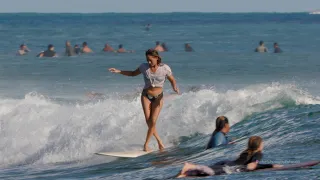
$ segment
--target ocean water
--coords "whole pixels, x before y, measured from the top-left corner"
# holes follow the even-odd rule
[[[253,135],[260,135],[265,140],[264,161],[285,164],[296,163],[320,159],[320,81],[320,51],[320,16],[304,13],[262,14],[256,13],[240,14],[206,13],[128,14],[110,14],[0,14],[0,179],[165,179],[176,175],[185,162],[190,162],[208,165],[221,160],[235,159],[246,146],[247,138]],[[147,130],[140,102],[140,94],[144,84],[142,76],[127,77],[110,73],[106,69],[113,67],[125,70],[133,70],[145,61],[144,53],[146,49],[154,47],[156,41],[166,42],[169,52],[161,53],[163,61],[171,67],[182,94],[174,95],[168,82],[165,86],[165,102],[157,123],[157,129],[167,148],[164,153],[155,152],[144,156],[132,159],[106,157],[94,155],[95,152],[108,151],[125,151],[142,149]],[[235,173],[206,179],[320,179],[320,165],[311,168],[291,171],[244,173]],[[232,123],[230,137],[245,138],[234,145],[203,151],[215,126],[215,118],[220,115],[226,115]],[[64,57],[64,42],[69,39],[73,45],[86,41],[93,50],[94,54],[69,57]],[[135,53],[125,54],[105,53],[101,51],[106,42],[115,48],[122,43],[127,50],[135,50]],[[37,53],[46,49],[47,44],[54,44],[59,58],[36,58]],[[15,56],[16,51],[21,43],[26,43],[32,52],[25,56]],[[262,39],[271,53],[261,54],[252,52]],[[284,53],[272,54],[272,44],[278,42]],[[104,94],[100,98],[88,98],[87,93],[92,91]],[[191,53],[184,52],[184,43],[189,43],[196,51]],[[157,144],[153,139],[149,147],[156,150]],[[146,32],[144,26],[149,23],[153,26]]]

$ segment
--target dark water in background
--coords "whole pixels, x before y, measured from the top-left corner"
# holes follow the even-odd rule
[[[0,14],[0,178],[27,179],[47,178],[58,179],[93,179],[97,178],[110,179],[142,179],[146,178],[163,179],[176,174],[185,161],[204,164],[209,164],[225,159],[234,159],[245,147],[247,138],[232,146],[203,151],[211,133],[214,129],[214,119],[219,115],[228,115],[232,125],[230,136],[241,137],[260,135],[265,141],[264,160],[279,163],[293,163],[320,159],[320,148],[319,123],[320,117],[319,78],[320,16],[301,13],[293,14],[258,14],[172,13],[168,14]],[[143,83],[142,77],[126,77],[109,73],[106,69],[112,67],[129,70],[137,68],[145,60],[144,51],[150,47],[154,47],[155,41],[165,42],[169,48],[169,52],[161,53],[164,62],[172,68],[174,75],[183,94],[179,96],[169,95],[172,91],[168,82],[165,89],[167,97],[158,121],[157,128],[168,150],[165,154],[154,153],[134,159],[119,159],[97,156],[92,153],[102,151],[123,151],[141,148],[147,131],[139,98]],[[220,179],[255,179],[259,178],[318,179],[320,170],[318,166],[312,169],[293,171],[233,174],[214,178]],[[65,40],[70,40],[73,45],[87,41],[95,54],[72,57],[63,57]],[[283,50],[284,54],[257,54],[252,52],[260,40],[264,40],[267,47],[272,52],[272,44],[277,41]],[[133,49],[137,53],[129,54],[117,54],[100,52],[107,41],[115,48],[122,43],[126,49]],[[50,43],[54,44],[60,57],[52,59],[39,59],[34,57]],[[14,55],[21,43],[26,43],[32,51],[27,56],[19,57]],[[85,94],[91,91],[105,93],[103,99],[90,99]],[[194,54],[184,52],[183,45],[188,41],[195,50]],[[148,23],[152,24],[151,31],[145,31],[144,26]],[[157,145],[152,141],[151,147],[155,149]]]

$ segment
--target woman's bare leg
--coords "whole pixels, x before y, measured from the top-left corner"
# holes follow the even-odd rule
[[[151,103],[148,98],[142,95],[141,97],[141,101],[145,117],[145,118],[148,128],[150,127],[150,122],[149,124],[150,120],[149,122],[151,111]],[[150,151],[150,150],[146,144],[145,143],[144,150],[145,151]]]
[[[160,138],[156,129],[156,122],[158,118],[163,105],[163,98],[162,96],[158,98],[153,102],[151,104],[151,112],[149,122],[149,128],[146,140],[146,144],[148,144],[150,140],[152,134],[153,135],[154,135],[158,143],[159,148],[160,150],[164,149],[164,146]]]
[[[145,144],[144,145],[144,151],[150,151],[150,148],[149,150],[148,145],[152,135],[154,135],[158,143],[159,149],[164,149],[164,146],[161,140],[155,127],[156,126],[156,122],[163,105],[163,97],[160,97],[153,102],[151,103],[145,96],[141,96],[141,100],[145,116],[148,127],[148,130]]]

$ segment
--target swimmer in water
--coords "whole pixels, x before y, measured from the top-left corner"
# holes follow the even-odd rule
[[[148,31],[150,30],[151,26],[151,24],[147,24],[145,27],[145,30]]]
[[[230,161],[220,162],[215,164],[211,166],[195,165],[197,164],[186,163],[181,171],[177,176],[179,178],[186,177],[207,176],[220,175],[227,174],[224,169],[224,166],[236,166],[236,171],[238,172],[253,171],[259,169],[273,168],[277,168],[282,167],[282,165],[272,164],[262,164],[258,163],[262,160],[263,155],[262,152],[264,147],[262,138],[258,136],[253,136],[249,138],[247,149],[242,152],[239,157],[239,158],[234,161]]]
[[[128,50],[124,49],[123,45],[121,43],[118,47],[118,50],[115,52],[120,53],[132,53],[135,51],[131,50]]]
[[[185,46],[185,50],[186,52],[190,52],[194,51],[192,47],[191,47],[189,43],[186,43]]]
[[[268,50],[265,46],[263,41],[261,41],[260,40],[259,45],[255,50],[255,52],[264,53],[264,52],[268,52]]]
[[[279,46],[278,43],[274,43],[274,53],[282,53],[282,51]]]
[[[81,53],[81,49],[80,49],[79,45],[76,44],[74,47],[74,53],[78,55],[79,54]]]
[[[26,55],[29,51],[30,53],[30,51],[25,44],[21,44],[20,47],[20,48],[17,53],[17,55],[21,55],[19,56]]]
[[[147,63],[142,63],[136,70],[132,71],[122,71],[114,68],[110,68],[109,71],[115,73],[121,74],[127,76],[136,76],[140,74],[143,74],[145,85],[141,94],[141,100],[142,106],[144,113],[146,122],[148,126],[148,130],[144,146],[144,151],[150,151],[148,145],[153,134],[156,139],[158,143],[158,146],[160,150],[164,149],[164,146],[156,129],[156,124],[158,117],[163,105],[163,88],[165,80],[167,79],[169,80],[174,91],[179,95],[179,90],[177,86],[176,81],[169,66],[163,63],[161,58],[156,50],[150,49],[145,52]]]
[[[54,47],[51,43],[50,45],[49,43],[48,48],[46,51],[41,52],[38,56],[39,57],[57,57],[57,53],[54,51]]]
[[[156,47],[154,49],[159,52],[164,52],[164,49],[161,45],[159,41],[156,42]]]
[[[82,46],[83,46],[82,50],[80,51],[83,53],[92,53],[93,52],[88,46],[87,42],[83,42]]]
[[[212,134],[212,135],[206,148],[207,149],[213,148],[222,145],[226,145],[230,143],[226,135],[229,133],[230,129],[229,121],[227,117],[223,116],[219,116],[216,120],[216,128]]]
[[[106,43],[104,48],[103,49],[104,52],[114,52],[115,51],[110,45]]]
[[[162,43],[161,45],[163,48],[165,52],[169,51],[169,50],[165,43]]]
[[[74,51],[74,50],[71,45],[70,41],[66,41],[65,47],[66,45],[65,50],[65,55],[68,56],[73,56],[75,54]]]

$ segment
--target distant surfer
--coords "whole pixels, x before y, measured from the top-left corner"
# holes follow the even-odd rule
[[[188,52],[193,52],[194,51],[190,44],[188,43],[186,43],[185,46],[185,51]]]
[[[54,50],[54,46],[51,44],[49,44],[47,50],[42,52],[41,53],[36,56],[38,57],[57,57],[57,54]]]
[[[126,50],[121,43],[118,47],[118,50],[115,52],[120,53],[132,53],[135,51],[131,50]]]
[[[167,43],[162,43],[161,46],[162,46],[164,51],[166,52],[170,50],[168,48],[166,44]]]
[[[261,41],[260,40],[259,45],[255,50],[255,52],[264,53],[264,52],[268,52],[268,50],[265,46],[263,41]]]
[[[26,45],[25,44],[21,44],[20,47],[20,48],[17,53],[17,55],[21,55],[19,56],[26,55],[29,51],[30,53],[30,51]]]
[[[105,46],[102,51],[107,52],[114,52],[115,51],[110,45],[106,43]]]
[[[274,53],[282,53],[282,51],[279,46],[278,43],[274,43]]]
[[[144,87],[141,96],[141,101],[148,129],[146,140],[144,146],[144,151],[150,151],[148,146],[150,139],[152,135],[156,138],[160,150],[164,149],[164,146],[157,132],[156,127],[156,123],[160,112],[163,105],[163,86],[166,78],[169,80],[174,91],[179,94],[179,90],[177,86],[176,81],[169,66],[163,63],[161,58],[156,50],[150,49],[145,52],[147,63],[142,63],[136,70],[132,71],[122,71],[114,68],[110,68],[109,71],[114,73],[118,73],[127,76],[136,76],[142,73],[144,77],[145,86]]]
[[[66,46],[65,49],[65,56],[73,56],[75,53],[73,47],[71,45],[70,41],[66,41],[65,46]]]
[[[82,47],[83,45],[81,52],[84,53],[91,53],[94,51],[92,51],[90,47],[89,49],[87,42],[83,42]]]
[[[151,24],[147,24],[145,27],[145,30],[148,31],[150,30],[151,26]]]
[[[185,163],[185,164],[183,168],[177,176],[179,178],[185,177],[206,176],[218,175],[227,174],[226,169],[223,167],[228,166],[234,166],[236,172],[253,171],[259,169],[273,168],[277,168],[282,167],[282,165],[272,164],[260,164],[260,160],[261,161],[263,156],[262,152],[264,147],[263,144],[262,138],[258,136],[253,136],[249,138],[247,149],[242,152],[239,157],[239,158],[234,161],[225,161],[219,162],[211,166],[195,165],[197,164]]]
[[[78,44],[77,43],[74,47],[74,53],[78,55],[79,54],[81,53],[81,50]]]
[[[161,52],[165,51],[163,47],[162,46],[158,40],[156,43],[156,47],[154,49],[159,52]]]

